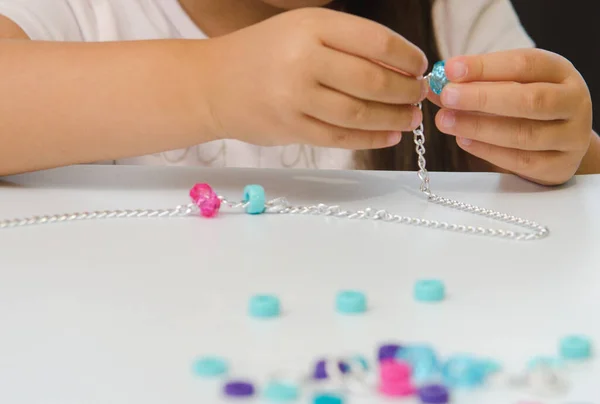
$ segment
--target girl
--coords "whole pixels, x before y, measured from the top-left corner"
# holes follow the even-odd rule
[[[410,136],[401,141],[401,133],[414,129],[423,121],[426,126],[428,169],[449,171],[484,170],[510,172],[541,184],[563,184],[575,174],[600,173],[600,140],[593,132],[591,99],[585,82],[572,65],[560,56],[535,49],[507,0],[9,0],[0,0],[0,176],[79,163],[106,162],[118,164],[178,164],[220,166],[354,168],[400,170],[417,168]],[[439,97],[429,93],[422,77],[436,60],[448,58],[446,70],[451,82]],[[422,112],[413,105],[428,97]]]

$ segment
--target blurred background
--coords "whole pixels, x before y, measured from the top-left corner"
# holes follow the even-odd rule
[[[511,0],[526,30],[536,43],[537,47],[558,53],[570,60],[585,78],[592,93],[593,102],[596,107],[594,113],[594,128],[598,134],[600,130],[600,0]]]

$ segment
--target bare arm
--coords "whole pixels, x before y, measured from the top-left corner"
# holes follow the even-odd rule
[[[69,43],[29,41],[25,33],[13,22],[0,15],[0,176],[67,165],[128,157],[187,147],[215,139],[214,131],[210,127],[210,113],[205,98],[204,84],[210,72],[202,70],[201,60],[206,60],[205,41],[153,41],[94,43]]]

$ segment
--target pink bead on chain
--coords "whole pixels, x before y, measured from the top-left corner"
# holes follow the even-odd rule
[[[200,210],[201,215],[204,217],[211,218],[217,215],[221,206],[221,201],[218,196],[208,184],[203,183],[197,184],[191,189],[189,194],[193,202]]]

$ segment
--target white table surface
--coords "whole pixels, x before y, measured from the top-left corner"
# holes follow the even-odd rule
[[[433,192],[488,208],[499,209],[549,225],[551,234],[547,240],[516,242],[385,223],[301,216],[225,214],[214,220],[197,218],[94,221],[0,230],[0,404],[205,404],[221,402],[218,382],[205,382],[191,375],[191,362],[199,355],[222,355],[230,360],[234,375],[261,383],[272,370],[306,371],[317,357],[358,352],[372,357],[380,342],[431,342],[442,355],[466,352],[499,359],[510,372],[519,372],[532,356],[556,354],[558,341],[567,334],[584,334],[600,342],[600,176],[577,177],[566,186],[553,189],[539,187],[514,177],[491,174],[433,174]],[[430,204],[417,192],[418,181],[414,173],[382,173],[317,171],[206,170],[191,168],[82,166],[7,178],[0,181],[0,218],[100,209],[165,208],[188,202],[188,190],[195,182],[209,182],[222,194],[238,200],[245,184],[260,183],[267,189],[268,197],[287,196],[293,204],[331,203],[350,208],[377,207],[397,213],[467,224],[498,226],[493,222]],[[543,403],[596,403],[600,394],[600,365],[594,360],[565,372],[571,387],[567,395]],[[250,295],[269,292],[280,296],[285,314],[275,321],[255,321],[246,316],[246,305]],[[455,404],[506,404],[533,397],[515,390],[493,388],[458,394]],[[334,295],[341,289],[361,289],[368,295],[370,310],[363,316],[343,317],[333,310]],[[448,300],[438,305],[417,304],[412,297],[413,283],[420,278],[442,278],[448,287]],[[351,397],[348,403],[389,403],[389,399]]]

